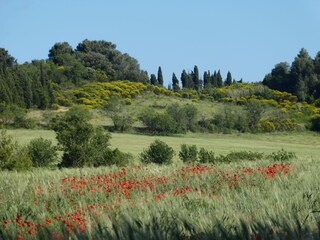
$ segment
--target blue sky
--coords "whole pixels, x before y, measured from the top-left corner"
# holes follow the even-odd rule
[[[21,63],[35,59],[46,59],[49,49],[57,42],[67,41],[75,48],[77,44],[85,39],[94,40],[104,40],[114,42],[120,51],[128,53],[139,61],[141,68],[151,73],[157,73],[158,66],[162,67],[165,83],[170,83],[173,71],[180,78],[181,71],[185,69],[190,72],[196,64],[201,74],[206,70],[214,71],[220,69],[224,78],[229,69],[236,80],[242,79],[247,82],[261,81],[265,75],[273,68],[276,63],[283,61],[291,62],[303,46],[313,58],[320,49],[320,0],[270,0],[266,1],[248,0],[226,0],[222,1],[210,0],[109,0],[57,0],[53,1],[45,0],[0,0],[0,46],[6,49]]]

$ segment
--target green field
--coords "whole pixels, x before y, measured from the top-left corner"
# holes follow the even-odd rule
[[[318,134],[304,133],[242,134],[209,134],[189,133],[185,135],[168,137],[160,137],[129,134],[112,133],[111,146],[135,155],[135,166],[129,166],[123,169],[116,167],[50,170],[41,169],[23,173],[3,172],[0,177],[0,215],[3,219],[3,227],[0,231],[0,239],[44,239],[48,238],[53,239],[320,239],[320,223],[320,147]],[[138,154],[156,138],[163,140],[178,152],[181,144],[195,144],[219,154],[242,150],[267,153],[276,152],[282,148],[296,153],[297,157],[285,162],[275,162],[271,159],[262,159],[258,161],[246,161],[215,165],[184,165],[175,155],[175,164],[169,166],[141,165],[138,160]],[[41,130],[9,130],[8,133],[21,144],[27,144],[32,138],[41,137],[54,140],[54,132]]]
[[[179,152],[181,144],[196,144],[199,148],[203,147],[208,150],[211,150],[218,154],[224,154],[233,151],[239,151],[243,150],[269,153],[280,150],[282,148],[288,151],[292,151],[301,157],[316,157],[320,156],[320,134],[309,132],[298,132],[296,133],[281,133],[259,134],[212,134],[190,133],[183,135],[166,137],[162,136],[148,136],[135,134],[119,133],[112,133],[111,146],[116,147],[123,151],[131,153],[136,156],[153,141],[159,139],[165,142],[173,148],[177,152]],[[21,144],[27,144],[30,140],[38,137],[42,137],[56,142],[54,132],[49,130],[8,130],[7,132],[16,140]]]

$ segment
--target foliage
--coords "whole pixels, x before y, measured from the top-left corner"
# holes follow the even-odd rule
[[[276,162],[281,162],[291,160],[294,158],[296,158],[296,154],[294,152],[283,150],[285,149],[282,149],[276,152],[271,153],[268,157],[275,161]]]
[[[312,117],[311,122],[311,129],[312,131],[316,131],[320,132],[320,115],[316,115]]]
[[[61,148],[64,152],[63,154],[62,161],[60,164],[61,167],[77,167],[92,166],[94,165],[94,161],[98,161],[99,157],[103,156],[103,151],[107,150],[109,143],[110,136],[104,132],[100,129],[95,129],[92,125],[87,122],[89,119],[90,115],[87,110],[77,107],[69,110],[63,117],[56,119],[53,128],[57,135],[57,139]]]
[[[276,90],[283,91],[295,94],[299,99],[301,101],[306,101],[311,102],[315,99],[319,98],[320,94],[319,90],[320,82],[320,74],[319,70],[320,58],[320,53],[318,53],[314,59],[311,58],[306,50],[307,49],[302,48],[290,66],[288,63],[284,62],[278,64],[272,69],[271,73],[267,74],[263,81],[263,84],[271,88]]]
[[[212,123],[219,129],[217,130],[223,131],[227,130],[234,129],[240,132],[244,132],[248,131],[249,126],[248,125],[247,116],[247,112],[242,111],[244,110],[239,109],[226,105],[223,110],[222,109],[219,113],[215,114]]]
[[[143,151],[140,156],[142,162],[145,163],[168,164],[172,163],[172,159],[174,155],[174,150],[164,142],[160,140],[156,139],[155,141],[150,144],[149,148]]]
[[[226,155],[225,156],[221,155],[215,160],[218,162],[230,162],[237,161],[248,160],[252,161],[261,160],[263,157],[263,153],[248,151],[232,151]]]
[[[202,163],[215,163],[215,155],[213,151],[209,151],[204,148],[200,148],[198,155],[199,155],[199,162]]]
[[[169,114],[165,113],[159,113],[152,109],[145,109],[145,110],[141,112],[138,118],[147,128],[148,131],[156,133],[161,133],[166,134],[175,133],[176,131],[176,124],[174,120]]]
[[[103,108],[103,109],[111,119],[113,122],[114,126],[114,130],[122,132],[130,129],[132,126],[134,122],[134,118],[123,110],[124,101],[122,101],[122,99],[116,95],[112,95],[107,103]]]
[[[264,132],[281,131],[292,131],[296,129],[296,125],[292,119],[280,116],[271,116],[269,117],[260,119],[259,123],[257,125],[257,129],[260,131]]]
[[[0,123],[4,126],[16,128],[22,128],[31,129],[35,127],[36,125],[34,119],[28,118],[27,115],[26,110],[16,105],[12,104],[1,104],[0,102]]]
[[[197,118],[198,110],[195,106],[191,104],[187,104],[182,106],[176,103],[169,105],[166,112],[170,116],[173,118],[176,124],[176,132],[183,133],[187,132],[188,131],[194,131],[196,128],[196,122]]]
[[[123,112],[124,113],[116,113],[110,116],[111,120],[112,119],[114,126],[114,130],[117,131],[123,132],[131,129],[133,124],[135,121],[135,120],[132,116],[127,113]]]
[[[19,147],[17,143],[13,141],[11,136],[7,135],[6,131],[1,130],[0,133],[0,169],[3,170],[14,170],[18,171],[29,170],[32,166],[32,162],[25,147]]]
[[[33,167],[48,167],[57,164],[58,158],[57,147],[52,145],[52,141],[41,137],[39,138],[33,139],[28,145],[28,150],[32,163]]]
[[[245,107],[247,111],[247,117],[249,128],[252,130],[256,129],[259,122],[263,113],[264,109],[261,103],[257,100],[249,100],[245,106]]]
[[[190,145],[182,144],[181,147],[181,149],[179,153],[179,158],[184,162],[194,162],[198,161],[198,155],[197,146],[195,145]]]
[[[95,166],[108,166],[113,165],[120,166],[124,166],[128,165],[133,158],[133,157],[131,154],[122,152],[117,148],[115,149],[109,149],[106,151],[104,151],[104,153],[103,158],[101,158],[96,161],[95,162]]]
[[[141,83],[130,82],[126,81],[115,81],[111,82],[101,83],[98,82],[87,84],[81,87],[82,88],[77,88],[73,90],[74,97],[76,98],[76,103],[82,104],[91,107],[97,107],[102,106],[108,104],[109,100],[113,97],[114,99],[117,96],[122,99],[131,99],[142,93],[146,91],[147,87]]]

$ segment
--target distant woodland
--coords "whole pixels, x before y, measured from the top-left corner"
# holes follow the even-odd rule
[[[56,43],[49,51],[47,59],[37,60],[18,64],[15,58],[4,48],[0,48],[0,103],[14,104],[27,109],[31,108],[48,109],[54,104],[64,105],[64,101],[60,99],[63,91],[83,86],[89,83],[100,82],[109,82],[117,80],[124,80],[132,82],[138,82],[148,85],[163,87],[164,81],[161,67],[158,68],[158,72],[149,74],[140,68],[138,60],[126,53],[120,52],[113,43],[106,41],[92,41],[87,39],[79,43],[74,50],[67,42]],[[318,100],[320,96],[320,51],[313,59],[305,49],[301,49],[291,64],[284,62],[278,63],[263,79],[262,84],[271,89],[290,93],[298,97],[298,101],[312,103]],[[183,69],[181,75],[172,74],[172,81],[166,89],[175,92],[179,92],[183,90],[192,90],[194,94],[208,93],[213,89],[229,86],[238,83],[242,83],[242,79],[238,80],[233,79],[230,70],[224,78],[221,74],[220,70],[206,71],[201,75],[196,64],[190,73]]]

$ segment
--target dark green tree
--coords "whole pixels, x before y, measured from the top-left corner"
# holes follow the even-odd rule
[[[186,71],[184,69],[181,74],[181,78],[182,88],[187,88],[188,80],[188,75]]]
[[[175,74],[176,73],[173,73],[172,78],[172,87],[174,92],[176,92],[180,90],[179,81]]]
[[[212,86],[211,81],[210,71],[205,71],[203,76],[203,80],[204,88],[210,87]]]
[[[58,42],[60,43],[55,43],[53,47],[49,50],[49,55],[48,53],[49,60],[51,60],[56,64],[60,66],[65,65],[65,63],[66,59],[72,55],[74,51],[73,50],[69,43],[65,42]]]
[[[217,87],[222,87],[223,86],[223,82],[222,77],[219,69],[216,76],[217,82]]]
[[[153,85],[158,85],[158,82],[155,74],[151,74],[150,79],[150,83]]]
[[[232,83],[232,76],[230,72],[231,71],[228,71],[226,80],[225,81],[224,85],[227,86],[231,85]]]
[[[210,81],[212,86],[214,87],[218,87],[217,73],[215,70],[212,76],[211,74]]]
[[[160,86],[163,86],[164,80],[163,79],[162,70],[160,66],[159,65],[158,72],[157,77],[158,75],[157,79]]]
[[[194,88],[194,89],[198,91],[200,88],[201,83],[200,85],[199,72],[198,68],[195,64],[194,69],[192,73],[192,80]]]
[[[0,48],[0,68],[1,66],[6,67],[13,67],[17,62],[15,58],[10,55],[6,49],[2,48]]]

